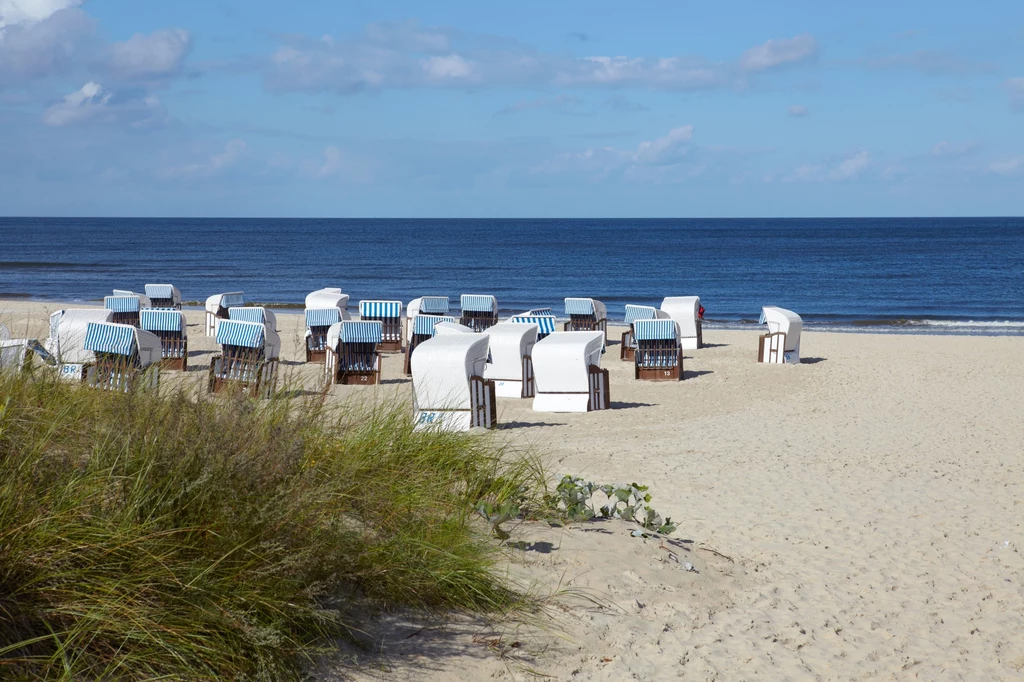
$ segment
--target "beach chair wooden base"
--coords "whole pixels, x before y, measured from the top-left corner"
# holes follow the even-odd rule
[[[163,357],[159,363],[160,368],[162,369],[174,371],[187,371],[187,355],[180,357]]]
[[[625,361],[634,361],[635,350],[632,345],[633,341],[632,338],[632,331],[627,331],[622,334],[620,349],[620,360]]]
[[[158,366],[152,366],[143,371],[139,366],[136,358],[127,359],[123,356],[109,356],[104,353],[97,353],[97,360],[87,369],[84,384],[93,388],[117,392],[128,392],[134,389],[148,387],[155,388],[158,384]]]
[[[305,355],[307,363],[324,363],[326,360],[326,353],[327,331],[330,327],[322,327],[318,326],[310,329],[311,333],[305,338]]]
[[[382,324],[382,340],[377,346],[377,350],[381,352],[403,352],[403,326],[401,318],[365,316],[359,319],[366,321],[380,321]]]
[[[325,370],[329,383],[345,385],[379,385],[382,359],[376,348],[376,344],[358,343],[347,344],[341,343],[338,352],[330,348],[326,349]]]
[[[179,310],[181,309],[181,303],[175,303],[172,298],[151,298],[151,307],[156,308],[173,308]]]
[[[471,399],[471,426],[490,429],[497,426],[496,398],[494,381],[488,380],[474,374],[469,379]]]
[[[112,322],[118,324],[124,324],[133,326],[137,328],[140,326],[140,320],[139,311],[133,311],[131,312],[114,312],[112,315]]]
[[[611,405],[610,394],[609,371],[601,368],[595,365],[588,366],[589,394],[589,398],[588,411],[593,411],[609,409]]]
[[[162,369],[181,371],[187,371],[188,346],[187,338],[175,332],[161,331],[153,331],[161,340],[161,354],[162,358],[159,364]]]
[[[785,361],[785,356],[786,334],[782,331],[759,336],[758,358],[758,362],[776,364],[783,364]]]
[[[258,356],[248,354],[226,355],[214,355],[211,359],[208,382],[208,391],[213,394],[232,390],[255,397],[271,397],[276,386],[278,359],[265,360]]]
[[[460,319],[460,323],[470,328],[475,332],[483,332],[498,323],[498,319],[496,314],[488,311],[463,311]]]
[[[635,379],[645,381],[680,381],[682,376],[681,359],[680,360],[680,365],[672,368],[647,368],[635,367]]]
[[[644,340],[638,341],[634,356],[635,366],[634,376],[636,380],[653,381],[680,381],[683,375],[683,350],[675,340],[663,339],[659,340]]]

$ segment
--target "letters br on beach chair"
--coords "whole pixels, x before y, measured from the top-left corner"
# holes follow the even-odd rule
[[[245,301],[244,292],[230,292],[211,296],[206,300],[205,305],[206,316],[205,331],[205,336],[214,336],[216,333],[217,319],[228,319],[228,312],[230,307],[241,306]]]
[[[583,412],[606,409],[610,407],[608,370],[599,367],[604,345],[604,336],[602,331],[584,331],[554,334],[537,343],[534,347],[532,356],[535,374],[536,392],[532,409],[542,412]]]
[[[703,347],[702,334],[702,321],[699,316],[700,304],[700,298],[696,296],[682,296],[678,297],[666,297],[661,304],[661,310],[678,323],[680,327],[682,349],[687,350],[695,350]]]
[[[89,309],[69,309],[57,311],[50,315],[50,330],[48,339],[44,343],[45,350],[53,356],[58,368],[58,375],[61,379],[74,382],[80,382],[85,378],[86,366],[94,362],[96,354],[84,348],[84,342],[89,322],[112,323],[114,314],[111,310],[91,308]]]
[[[634,338],[634,323],[639,320],[643,320],[668,318],[668,314],[649,306],[626,304],[624,322],[628,330],[622,334],[620,348],[620,359],[624,361],[633,361],[636,346]]]
[[[378,321],[355,321],[345,320],[332,325],[327,332],[325,344],[326,349],[325,370],[328,383],[355,385],[376,385],[380,382],[381,360],[378,348],[382,338],[382,323]]]
[[[328,329],[333,325],[345,320],[349,320],[347,309],[349,296],[342,293],[340,288],[324,288],[307,294],[305,301],[305,320],[306,324],[305,343],[306,362],[324,362],[326,354],[326,342]]]
[[[410,320],[410,338],[406,350],[404,370],[406,375],[411,375],[411,359],[416,348],[425,341],[435,336],[436,332],[435,327],[440,323],[457,323],[456,318],[448,316],[432,315],[417,315]]]
[[[589,298],[564,298],[565,314],[570,318],[564,325],[564,331],[601,331],[606,342],[607,316],[606,307],[602,302]]]
[[[494,381],[484,379],[485,367],[487,362],[489,338],[487,332],[480,334],[455,333],[436,336],[423,342],[412,360],[412,380],[416,431],[431,428],[449,431],[464,431],[474,427],[493,428],[497,423]]]
[[[125,324],[89,322],[82,348],[94,354],[94,361],[86,367],[84,381],[86,385],[105,390],[125,392],[137,387],[156,388],[159,378],[159,364],[161,357],[161,346],[159,338],[150,332]]]
[[[766,325],[769,333],[759,336],[758,362],[777,364],[798,364],[800,360],[800,337],[802,329],[802,320],[800,316],[789,310],[773,306],[764,306],[761,313],[760,323]]]
[[[174,308],[148,308],[140,311],[140,328],[153,334],[159,338],[161,347],[161,367],[165,369],[179,370],[183,371],[187,370],[188,349],[186,321],[181,311]]]
[[[484,378],[494,382],[496,397],[515,398],[529,398],[535,396],[535,387],[532,354],[538,335],[538,326],[534,324],[503,322],[491,327],[488,331],[490,360],[485,369]]]
[[[683,375],[683,355],[680,340],[680,331],[678,323],[671,319],[645,319],[634,322],[634,335],[636,344],[635,355],[635,379],[650,381],[680,381]]]
[[[498,306],[496,298],[490,295],[464,294],[460,297],[461,318],[460,323],[479,333],[498,323]]]
[[[151,306],[148,297],[128,291],[115,290],[113,295],[104,297],[104,307],[113,313],[113,322],[119,324],[126,324],[138,327],[140,309]]]
[[[180,310],[182,301],[180,292],[174,285],[168,284],[145,284],[145,294],[150,300],[150,305],[155,308],[174,308]]]
[[[401,352],[403,343],[403,335],[402,316],[403,304],[399,301],[373,300],[364,300],[359,302],[359,315],[361,320],[368,321],[379,321],[382,325],[382,339],[378,349],[383,352]]]
[[[550,308],[536,308],[513,316],[507,321],[518,324],[532,324],[537,325],[538,329],[537,341],[541,340],[555,332],[556,319]]]
[[[208,387],[212,394],[227,389],[235,389],[254,397],[270,397],[275,389],[281,344],[279,334],[267,325],[255,322],[228,319],[219,321],[215,338],[223,351],[211,359]]]

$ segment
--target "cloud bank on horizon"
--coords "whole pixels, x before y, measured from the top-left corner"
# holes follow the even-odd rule
[[[267,0],[213,5],[192,0],[164,5],[117,0],[0,0],[0,200],[7,215],[538,216],[1024,215],[1024,6],[1007,1],[976,15],[915,0],[896,7],[871,0],[856,7],[768,8],[751,0],[697,6],[655,1],[633,8],[609,1],[480,5],[460,0],[430,5],[399,0],[385,8],[302,2],[285,16]]]

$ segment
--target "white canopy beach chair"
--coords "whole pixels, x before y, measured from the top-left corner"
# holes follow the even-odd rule
[[[507,322],[522,324],[533,324],[538,326],[538,341],[555,332],[556,320],[551,308],[535,308],[513,316]]]
[[[238,321],[254,322],[266,325],[270,329],[277,332],[276,316],[272,311],[263,307],[255,306],[233,306],[228,309],[228,319]]]
[[[635,379],[650,381],[680,381],[683,376],[683,359],[680,326],[674,319],[643,319],[634,322],[635,354]]]
[[[633,361],[636,344],[634,340],[633,327],[634,323],[639,320],[658,319],[666,319],[670,316],[666,313],[658,310],[650,306],[646,306],[627,304],[625,307],[625,315],[624,322],[628,328],[627,332],[623,332],[620,347],[620,359],[626,361]]]
[[[216,339],[223,352],[212,357],[209,373],[209,391],[215,393],[231,387],[256,397],[270,397],[275,389],[281,344],[279,334],[267,325],[256,322],[222,319],[217,324]]]
[[[155,308],[175,308],[180,309],[182,303],[180,291],[174,285],[168,284],[145,284],[145,291],[146,295],[150,300],[151,306]]]
[[[324,288],[307,294],[305,301],[305,317],[306,327],[305,342],[306,362],[324,362],[326,355],[326,343],[328,329],[333,325],[350,318],[347,310],[349,299],[348,294],[343,294],[340,288]]]
[[[382,325],[382,339],[378,349],[383,352],[398,352],[402,351],[403,337],[402,315],[403,305],[400,301],[370,300],[364,300],[359,302],[359,315],[361,320],[368,321],[380,321]]]
[[[159,378],[159,363],[161,359],[161,341],[156,335],[128,324],[88,322],[83,349],[94,353],[94,361],[86,366],[85,384],[99,389],[125,392],[136,387],[156,388]]]
[[[564,331],[601,331],[606,341],[607,319],[607,313],[605,305],[601,302],[590,298],[564,298],[565,314],[570,318],[564,325]]]
[[[761,312],[760,323],[766,325],[769,333],[759,337],[758,361],[763,363],[786,364],[798,364],[800,360],[800,337],[802,329],[802,320],[800,316],[789,310],[773,306],[764,306]]]
[[[436,332],[435,326],[441,323],[457,324],[456,318],[450,316],[432,315],[417,315],[410,320],[410,338],[406,348],[405,363],[405,372],[407,376],[411,375],[411,358],[418,345],[435,336]]]
[[[178,308],[147,308],[140,311],[140,328],[154,334],[159,338],[161,346],[161,368],[183,371],[187,370],[188,348],[187,329],[185,317]]]
[[[63,379],[75,382],[81,382],[85,376],[85,365],[95,360],[94,352],[84,349],[84,342],[89,322],[109,323],[113,321],[114,312],[107,309],[89,308],[91,309],[69,309],[56,311],[50,315],[50,330],[48,339],[44,342],[44,347],[54,358],[58,368],[59,376]]]
[[[206,336],[214,336],[216,333],[216,324],[218,319],[228,319],[228,311],[230,307],[240,306],[244,304],[245,300],[243,292],[230,292],[210,296],[205,303],[206,316],[205,333]]]
[[[447,296],[425,296],[412,300],[407,307],[407,318],[411,319],[418,315],[439,315],[446,316],[449,312],[450,303]]]
[[[416,430],[432,428],[450,431],[464,431],[474,427],[492,428],[497,424],[494,382],[483,379],[487,361],[489,339],[487,332],[480,334],[454,334],[437,336],[422,343],[412,361],[412,379]]]
[[[382,323],[378,321],[357,321],[345,320],[332,325],[328,330],[325,343],[326,350],[325,369],[328,383],[355,385],[374,385],[380,382],[381,358],[378,349],[382,336]]]
[[[602,331],[580,331],[553,334],[535,344],[532,357],[534,368],[536,388],[533,410],[544,412],[584,412],[610,408],[608,370],[599,367],[604,345],[604,335]]]
[[[444,321],[434,324],[433,336],[453,334],[476,333],[474,329],[461,323]]]
[[[679,324],[680,328],[682,348],[686,350],[699,349],[703,347],[702,336],[702,322],[699,316],[700,304],[700,298],[696,296],[681,296],[679,297],[666,297],[661,304],[661,311],[666,313]]]
[[[139,326],[139,313],[142,308],[151,307],[151,301],[147,296],[124,290],[114,290],[113,295],[104,297],[104,308],[113,311],[113,323],[127,324],[137,327]]]
[[[477,332],[483,331],[498,323],[498,306],[496,298],[490,295],[464,294],[460,296],[461,324],[465,325]]]
[[[37,339],[13,339],[7,334],[1,333],[7,329],[0,325],[0,372],[7,371],[21,371],[30,367],[33,357],[37,357],[44,362],[50,364],[54,364],[54,359]]]
[[[535,387],[532,357],[533,349],[537,342],[538,328],[537,324],[502,322],[488,329],[490,360],[485,369],[484,378],[494,382],[497,397],[514,398],[528,398],[535,396]]]

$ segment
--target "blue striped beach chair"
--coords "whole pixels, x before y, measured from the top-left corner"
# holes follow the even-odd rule
[[[380,383],[381,357],[377,349],[381,342],[383,326],[380,321],[346,321],[335,323],[328,331],[326,342],[325,372],[329,383],[352,385],[374,385]]]
[[[139,313],[143,306],[142,300],[139,295],[129,292],[115,291],[114,295],[104,297],[104,308],[113,312],[113,322],[117,324],[127,324],[135,327],[139,327]]]
[[[564,331],[601,331],[607,343],[607,314],[605,305],[601,302],[591,298],[564,298],[565,314],[569,319],[564,325]]]
[[[238,321],[253,322],[263,324],[269,329],[277,331],[276,318],[275,314],[270,310],[263,307],[255,306],[233,306],[228,309],[228,319]]]
[[[683,377],[683,355],[680,339],[680,331],[678,323],[670,319],[647,319],[634,321],[634,336],[636,341],[635,358],[635,379],[650,381],[680,381]]]
[[[538,341],[555,332],[556,320],[549,307],[530,310],[520,314],[512,316],[509,321],[514,323],[527,324],[534,324],[538,326]]]
[[[279,362],[280,336],[267,325],[256,322],[226,319],[217,324],[216,339],[223,351],[211,359],[208,387],[212,394],[227,390],[236,390],[255,397],[270,397],[275,389]]]
[[[157,387],[159,375],[160,341],[154,334],[126,324],[89,322],[87,326],[83,348],[94,353],[95,359],[86,369],[85,384],[99,389],[123,392],[139,387]]]
[[[340,323],[342,319],[341,311],[336,307],[321,309],[305,309],[306,335],[305,342],[306,362],[325,362],[328,349],[327,344],[327,333],[331,326]]]
[[[230,307],[244,306],[245,300],[244,292],[230,292],[228,293],[216,294],[207,298],[205,305],[206,316],[205,331],[206,336],[214,336],[216,333],[217,319],[228,319],[228,312]]]
[[[398,352],[402,351],[403,337],[402,315],[403,305],[401,301],[373,300],[364,300],[359,302],[359,311],[360,319],[364,321],[379,321],[382,325],[382,338],[378,348],[381,352]]]
[[[154,334],[159,338],[161,346],[161,367],[167,369],[187,371],[188,345],[185,318],[181,311],[175,308],[146,308],[140,311],[140,328]]]
[[[498,307],[496,297],[489,295],[465,294],[460,296],[461,323],[477,332],[481,332],[498,323]]]
[[[145,291],[146,295],[150,300],[150,306],[156,308],[173,308],[180,309],[182,301],[180,291],[174,285],[168,284],[145,284]]]
[[[633,325],[637,320],[655,319],[668,316],[662,312],[660,315],[658,310],[651,306],[644,306],[628,304],[625,307],[625,316],[624,323],[628,328],[627,332],[623,332],[620,348],[620,360],[627,361],[634,361],[635,342],[633,335]]]
[[[416,347],[421,343],[435,336],[436,332],[435,327],[438,323],[445,322],[457,323],[456,317],[437,315],[417,315],[412,318],[410,329],[410,339],[406,349],[405,362],[405,375],[411,376],[411,358]]]

